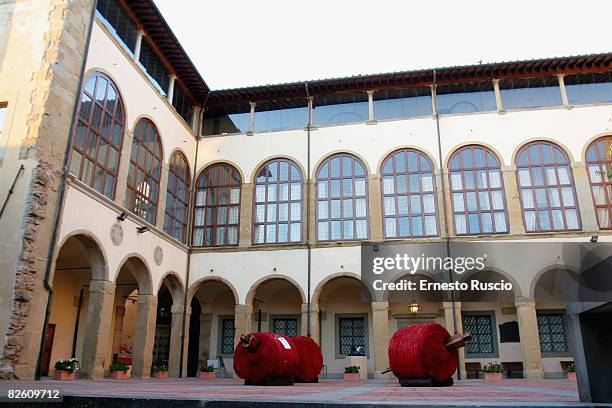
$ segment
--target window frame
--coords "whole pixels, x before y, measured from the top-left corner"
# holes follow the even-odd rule
[[[170,157],[168,168],[168,174],[166,190],[166,199],[164,213],[164,221],[163,230],[169,235],[181,242],[186,244],[189,234],[188,228],[189,224],[189,220],[191,196],[191,192],[192,188],[191,181],[190,166],[186,156],[182,151],[176,150]],[[168,205],[170,197],[177,200],[184,205],[186,218],[184,224],[178,220],[174,213],[168,211]],[[175,186],[174,191],[171,191],[170,186],[170,178],[173,173],[176,179],[184,184],[186,191],[186,201],[182,201],[176,191],[177,186]],[[182,180],[173,169],[175,162],[175,157],[179,157],[183,160],[186,167],[186,180]],[[179,238],[173,235],[172,230],[168,231],[166,228],[166,217],[170,218],[172,226],[175,226],[177,222],[183,225],[184,231],[183,236]]]
[[[293,160],[286,158],[275,158],[267,161],[258,167],[254,174],[253,185],[252,214],[252,224],[251,239],[252,245],[292,245],[304,243],[304,178],[302,170]],[[297,202],[291,199],[291,184],[296,184],[291,179],[291,165],[297,169],[299,175],[300,193],[300,218],[299,222],[300,226],[300,235],[299,240],[295,241],[288,240],[284,242],[266,242],[267,232],[267,225],[276,225],[276,234],[278,238],[278,226],[281,224],[287,224],[287,238],[291,237],[290,227],[292,223],[291,214],[291,204]],[[275,182],[269,182],[267,176],[265,182],[257,182],[259,172],[272,163],[278,163],[279,168],[281,162],[287,162],[289,171],[289,179],[285,181],[281,181],[278,177]],[[276,213],[277,222],[267,222],[267,208],[269,204],[275,204],[277,209],[281,203],[288,203],[288,217],[287,221],[278,221],[278,209]],[[288,184],[288,200],[279,200],[279,194],[280,189],[278,187],[282,184]],[[268,201],[268,187],[271,183],[277,186],[276,195],[277,199],[273,201]],[[262,222],[257,222],[257,204],[265,206],[264,215],[266,220]],[[261,202],[257,201],[257,185],[265,185],[265,199]],[[264,226],[264,242],[256,242],[256,226]]]
[[[462,325],[465,331],[464,317],[469,316],[487,316],[490,318],[491,338],[493,353],[484,353],[480,352],[476,353],[469,353],[466,346],[465,353],[465,358],[499,358],[499,345],[498,334],[497,332],[498,328],[496,320],[496,314],[495,310],[485,310],[481,311],[461,311]]]
[[[556,143],[545,140],[536,140],[525,144],[517,151],[514,162],[516,170],[515,174],[525,233],[529,234],[546,233],[558,233],[582,231],[582,224],[581,215],[573,172],[572,163],[570,157],[564,149]],[[535,193],[536,188],[531,181],[531,185],[523,187],[520,180],[520,170],[527,168],[531,177],[531,168],[541,168],[543,171],[543,178],[544,184],[538,187],[546,189],[551,188],[560,188],[571,186],[574,203],[574,206],[566,207],[563,203],[562,197],[560,191],[560,207],[551,207],[548,192],[546,190],[546,197],[547,207],[543,208],[550,216],[550,221],[551,229],[542,231],[539,220],[539,210],[537,207]],[[536,229],[531,231],[527,229],[527,220],[525,215],[526,209],[524,204],[522,190],[524,188],[529,189],[532,194],[534,206],[532,210],[536,213]],[[544,169],[551,166],[555,167],[555,176],[558,182],[558,168],[563,166],[567,166],[570,185],[559,184],[549,185],[547,179]],[[567,164],[555,160],[547,165],[543,160],[542,145],[549,145],[553,149],[559,149],[567,160]],[[553,224],[552,211],[556,209],[562,211],[563,220],[565,229],[553,229]],[[566,209],[575,209],[577,218],[577,229],[572,229],[567,228]],[[528,150],[532,145],[539,145],[539,161],[536,165],[532,163]],[[523,165],[519,164],[519,157],[523,152],[527,152],[528,156],[528,164]]]
[[[587,147],[585,157],[585,162],[586,170],[588,174],[590,191],[594,209],[599,229],[602,230],[608,230],[612,229],[612,195],[608,189],[609,186],[612,190],[612,178],[608,178],[607,176],[602,176],[600,182],[595,182],[593,181],[589,167],[592,165],[596,165],[600,167],[608,167],[609,165],[612,171],[612,156],[602,161],[600,160],[598,144],[600,142],[607,143],[609,148],[612,148],[612,135],[606,135],[593,140]],[[597,204],[595,198],[593,187],[595,186],[601,187],[604,191],[605,199],[605,204]],[[602,226],[598,212],[598,209],[607,209],[608,213],[609,226],[602,227]],[[589,153],[592,149],[596,149],[597,160],[589,160]],[[607,153],[603,152],[605,158]],[[609,181],[604,181],[607,177]]]
[[[232,339],[235,341],[236,326],[235,325],[235,315],[218,315],[218,334],[217,339],[218,337],[217,350],[217,355],[226,358],[232,358],[234,354],[234,347],[231,353],[223,353],[223,340],[224,336],[223,329],[223,325],[224,321],[234,321],[234,327]]]
[[[296,335],[299,336],[301,335],[301,315],[297,314],[274,314],[272,315],[268,315],[269,327],[269,332],[278,333],[274,331],[274,322],[278,320],[296,320]],[[282,332],[278,334],[283,334]]]
[[[453,229],[456,236],[463,236],[497,235],[510,233],[510,226],[504,179],[501,162],[499,158],[494,151],[485,146],[477,144],[470,144],[461,147],[454,151],[448,161],[448,173],[449,191],[453,223]],[[485,153],[491,154],[497,163],[497,167],[491,167],[486,164],[482,167],[477,167],[475,164],[470,167],[465,167],[462,153],[468,149],[473,158],[475,149],[481,149]],[[493,209],[493,199],[492,192],[498,190],[502,193],[503,211],[505,219],[506,232],[495,232],[495,213],[501,211]],[[467,204],[467,193],[474,192],[476,195],[476,203],[477,209],[475,213],[478,215],[479,227],[479,232],[475,233],[469,233],[469,214],[475,214],[468,209]],[[482,171],[486,172],[487,178],[487,187],[480,189],[476,180],[473,188],[467,190],[465,180],[465,171],[470,171],[474,172]],[[483,232],[482,214],[487,213],[491,214],[492,228],[492,232]],[[499,171],[500,179],[500,186],[495,188],[491,187],[489,172],[493,170]],[[460,193],[464,196],[464,211],[457,211],[455,208],[454,193]],[[458,233],[456,215],[464,215],[466,222],[466,233]],[[458,190],[454,190],[452,180],[452,173],[459,172],[461,177],[462,188]],[[489,202],[489,210],[481,210],[479,193],[486,192]],[[453,168],[452,162],[456,157],[459,158],[460,164],[458,168]],[[485,163],[487,162],[485,155]]]
[[[555,357],[573,357],[573,345],[569,334],[568,316],[565,309],[536,309],[536,321],[539,316],[544,315],[559,315],[562,317],[565,341],[567,347],[567,351],[563,352],[544,352],[541,350],[542,346],[542,342],[540,337],[539,324],[538,320],[538,337],[540,345],[540,350],[542,357],[546,358]]]
[[[116,198],[117,185],[117,181],[121,164],[122,152],[127,126],[125,104],[121,93],[114,80],[104,73],[99,71],[91,71],[83,81],[81,89],[78,95],[79,99],[78,101],[77,112],[71,132],[70,141],[70,150],[68,164],[68,171],[80,182],[86,185],[93,190],[112,200]],[[115,104],[114,110],[110,116],[112,121],[111,125],[111,129],[108,137],[103,135],[102,124],[95,131],[92,123],[95,109],[98,104],[96,97],[97,83],[99,77],[107,80],[106,94],[108,91],[108,87],[112,86],[117,96]],[[101,137],[108,145],[108,149],[112,149],[117,150],[117,159],[114,172],[109,172],[108,161],[110,155],[107,151],[104,167],[104,179],[102,183],[102,191],[98,191],[95,187],[95,167],[92,176],[92,181],[91,185],[84,180],[85,176],[84,164],[86,160],[91,161],[97,168],[99,149],[99,141]],[[83,122],[86,127],[86,132],[83,148],[79,147],[76,143],[79,122],[80,122],[82,106],[82,99],[84,94],[91,99],[92,104],[88,114],[87,122]],[[87,145],[89,132],[93,132],[96,136],[95,157],[89,155]],[[81,156],[81,161],[79,165],[79,171],[77,175],[71,171],[74,154],[75,149]],[[108,175],[114,177],[114,181],[110,198],[104,192],[104,187]],[[114,123],[118,123],[121,129],[120,139],[117,145],[112,143]],[[104,116],[110,113],[106,108],[106,99],[100,115],[99,121],[103,124]],[[95,79],[94,92],[90,95],[86,89],[90,81]],[[120,108],[122,112],[122,121],[116,120],[116,114]]]
[[[163,145],[161,140],[161,136],[157,127],[153,121],[147,117],[141,117],[136,123],[132,140],[130,154],[130,160],[126,185],[126,205],[129,211],[150,224],[156,225],[157,221],[157,214],[159,210],[159,200],[161,185],[161,181],[164,163],[163,152]],[[154,200],[151,198],[142,194],[139,190],[137,185],[130,185],[129,169],[133,166],[157,182],[157,194]],[[135,159],[131,156],[136,142],[139,150],[141,146],[145,149],[145,153],[149,153],[153,158],[159,160],[159,178],[155,178],[153,173],[146,170],[147,165],[145,155],[145,163],[143,169],[138,162],[140,155],[138,151]],[[146,147],[147,142],[138,141],[136,136],[139,126],[144,126],[145,122],[149,124],[148,132],[143,138],[149,137],[151,130],[155,132],[159,149],[159,156],[155,156],[155,152]],[[139,213],[136,207],[136,201],[140,198],[146,200],[150,205],[154,204],[155,208],[152,220],[147,219],[143,215]],[[134,194],[134,202],[127,202],[130,194],[130,189]],[[151,167],[153,170],[153,161]],[[133,174],[135,178],[137,173]]]
[[[334,346],[335,355],[335,359],[344,359],[349,355],[341,353],[340,340],[340,321],[343,319],[356,319],[361,318],[364,322],[364,350],[365,356],[369,359],[369,313],[334,313],[335,325]]]
[[[354,154],[345,152],[339,152],[328,156],[323,159],[318,166],[315,175],[315,233],[317,242],[352,242],[367,241],[370,237],[369,185],[369,174],[368,169],[363,161]],[[343,214],[344,210],[342,202],[346,197],[350,197],[355,204],[357,199],[364,198],[366,207],[365,218],[354,216],[350,218],[344,218]],[[351,172],[352,188],[353,194],[345,197],[342,193],[343,188],[341,180],[350,178],[342,175],[343,164],[342,164],[344,156],[351,158]],[[359,163],[363,167],[364,173],[363,177],[365,182],[365,193],[362,197],[355,194],[355,181],[363,176],[355,176],[355,163]],[[331,215],[331,206],[332,198],[340,200],[340,209],[341,217],[335,220]],[[341,239],[332,239],[331,223],[334,221],[341,221]],[[351,219],[353,223],[353,232],[354,238],[348,240],[344,236],[344,222]],[[328,218],[324,220],[319,220],[319,201],[326,201],[328,204]],[[357,238],[356,226],[358,220],[365,220],[366,224],[366,236],[363,238]],[[340,175],[336,177],[332,177],[331,168],[331,161],[335,158],[340,158]],[[328,194],[327,198],[320,199],[318,185],[319,181],[327,181],[328,185]],[[328,239],[319,239],[319,222],[326,222],[328,225]],[[340,195],[336,197],[331,197],[331,180],[340,180]],[[319,177],[322,167],[328,163],[328,176],[324,178]],[[353,206],[353,214],[356,214],[356,205]]]
[[[425,152],[412,148],[401,148],[393,151],[385,156],[380,166],[380,180],[382,227],[382,231],[384,239],[414,239],[440,237],[440,224],[438,210],[438,193],[437,189],[435,167],[432,161]],[[409,212],[406,216],[409,220],[410,235],[402,237],[399,233],[399,218],[400,220],[398,197],[403,196],[407,197],[407,202],[410,210],[412,206],[409,198],[414,195],[418,195],[420,198],[422,225],[423,235],[413,235],[412,218],[415,216]],[[407,154],[411,152],[415,153],[427,161],[431,168],[430,172],[424,171],[419,166],[416,172],[408,170],[408,159],[406,156],[406,169],[402,172],[397,172],[395,162],[395,156],[400,153]],[[432,188],[431,192],[424,192],[419,185],[419,193],[412,193],[409,190],[409,175],[416,174],[419,176],[419,183],[422,184],[422,174],[431,173],[432,179]],[[434,195],[434,214],[424,212],[424,195],[429,194]],[[425,216],[434,216],[436,224],[436,232],[432,235],[425,233],[426,229]],[[385,215],[385,197],[393,197],[396,213],[397,214],[390,216]],[[387,236],[386,223],[387,218],[395,218],[396,236]],[[385,194],[384,189],[384,179],[389,176],[393,177],[394,192],[389,194]],[[402,175],[406,176],[406,184],[407,188],[405,193],[398,193],[398,182],[397,178]],[[392,173],[384,173],[384,167],[391,160],[393,168]]]
[[[196,179],[193,188],[193,198],[191,236],[192,247],[203,248],[235,247],[239,245],[240,237],[242,195],[243,177],[239,170],[231,164],[226,162],[217,162],[206,166],[200,173]],[[238,207],[238,218],[236,224],[219,224],[213,223],[211,227],[213,231],[213,245],[205,245],[206,239],[206,229],[208,225],[206,221],[206,208],[220,208],[219,204],[199,206],[197,203],[199,190],[214,189],[226,189],[230,190],[233,188],[238,188],[239,192],[238,202],[235,204],[228,203],[224,205],[227,208]],[[200,179],[210,172],[214,167],[227,167],[236,173],[240,179],[238,184],[217,185],[210,187],[199,187]],[[216,230],[219,226],[226,227],[235,226],[237,229],[237,238],[235,244],[229,244],[227,230],[225,236],[225,242],[220,245],[216,243]],[[196,213],[199,208],[204,208],[204,224],[195,226],[196,218]],[[197,229],[203,229],[202,245],[194,245],[195,239],[195,234]],[[229,210],[228,212],[228,221],[229,219]]]

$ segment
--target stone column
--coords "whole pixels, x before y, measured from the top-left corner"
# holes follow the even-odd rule
[[[239,215],[240,219],[238,242],[239,247],[244,248],[251,246],[252,233],[252,229],[253,221],[252,223],[253,211],[253,184],[249,183],[245,180],[243,180],[241,191]]]
[[[504,112],[503,103],[501,96],[501,93],[499,85],[499,79],[493,79],[493,83],[494,89],[497,108],[497,111],[500,113]]]
[[[115,286],[113,282],[102,280],[91,280],[89,288],[89,300],[82,347],[81,360],[81,371],[80,376],[84,378],[100,379],[103,378],[108,352],[110,329],[112,318]]]
[[[373,333],[374,339],[373,343],[374,347],[373,353],[370,354],[374,356],[375,374],[375,378],[389,378],[389,374],[381,374],[381,372],[389,368],[388,349],[389,341],[389,304],[385,301],[375,301],[371,303],[373,319]]]
[[[368,177],[369,203],[369,212],[370,234],[370,240],[375,241],[382,241],[384,235],[383,231],[382,212],[382,206],[381,183],[379,175],[371,175]]]
[[[185,335],[183,345],[184,349],[183,350],[182,373],[181,374],[182,377],[187,377],[188,360],[189,338],[191,318],[191,307],[187,307],[185,318]],[[180,337],[182,336],[182,332],[179,336]],[[180,348],[179,350],[179,356],[180,354]]]
[[[541,354],[539,334],[538,328],[536,311],[534,298],[530,297],[519,297],[515,299],[516,312],[518,319],[520,339],[521,339],[521,347],[523,355],[524,378],[529,379],[542,379],[544,373]]]
[[[371,91],[367,91],[368,99],[368,119],[366,123],[368,124],[372,124],[376,123],[375,117],[373,96],[374,92],[374,91],[369,90]]]
[[[560,89],[562,98],[563,104],[566,109],[571,109],[572,107],[569,102],[567,92],[567,90],[565,86],[564,78],[564,74],[559,74],[558,76],[557,74]]]
[[[169,358],[168,360],[169,376],[175,378],[179,377],[181,343],[182,335],[183,311],[183,304],[174,305],[173,303],[171,310],[172,315],[171,322],[171,326],[169,344]]]
[[[254,102],[249,102],[250,106],[249,123],[249,129],[247,133],[247,135],[253,135],[254,131],[255,121],[255,111],[256,103]]]
[[[160,181],[158,191],[158,196],[156,212],[156,218],[155,225],[161,230],[163,230],[164,226],[165,211],[167,194],[167,189],[169,173],[169,167],[167,163],[162,160],[161,167],[162,165]]]
[[[138,294],[134,339],[132,351],[133,364],[132,371],[132,377],[146,378],[150,376],[152,361],[152,355],[154,343],[155,330],[157,310],[157,299],[154,295],[146,294]]]
[[[166,96],[169,103],[172,104],[173,102],[174,89],[175,85],[176,76],[175,74],[171,74],[169,78],[169,83]]]
[[[235,335],[234,348],[238,345],[241,335],[250,333],[252,330],[252,315],[253,309],[252,305],[248,304],[236,304],[235,307],[234,325],[235,331]]]
[[[452,302],[443,302],[445,322],[446,329],[452,334],[454,334],[453,305]],[[462,379],[467,379],[467,373],[465,367],[465,348],[460,348],[458,351],[458,369]],[[457,332],[463,334],[462,322],[461,309],[461,302],[455,302],[455,317],[457,324]]]
[[[310,337],[319,345],[319,309],[317,303],[310,303]],[[301,336],[307,336],[308,330],[308,304],[303,302],[301,309]]]
[[[597,233],[598,229],[598,224],[596,216],[588,173],[584,162],[575,162],[573,169],[573,173],[577,199],[579,208],[582,225],[582,231]]]
[[[126,202],[126,198],[127,180],[129,171],[131,150],[133,139],[133,133],[131,129],[126,129],[123,140],[121,150],[121,160],[119,160],[119,167],[117,176],[114,201],[119,205],[124,207],[131,211],[134,211]]]
[[[502,169],[502,174],[505,192],[506,203],[508,215],[508,226],[510,234],[525,235],[525,231],[520,198],[520,193],[518,189],[515,166],[504,166]]]

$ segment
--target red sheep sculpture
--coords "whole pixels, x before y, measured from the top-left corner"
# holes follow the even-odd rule
[[[294,377],[300,363],[300,357],[295,346],[290,338],[280,334],[265,332],[257,332],[246,335],[241,335],[240,342],[235,348],[233,368],[236,374],[245,381],[245,385],[293,385]]]
[[[458,355],[457,349],[464,346],[466,341],[472,339],[470,334],[464,336],[458,335],[451,336],[445,328],[436,322],[427,324],[416,324],[401,329],[395,332],[389,344],[388,350],[390,369],[398,378],[401,386],[445,386],[453,384],[452,376],[457,369]]]
[[[323,364],[322,354],[320,348],[312,338],[304,336],[296,336],[291,338],[291,339],[297,350],[300,361],[295,376],[296,381],[309,383],[318,382],[318,376],[321,371]]]

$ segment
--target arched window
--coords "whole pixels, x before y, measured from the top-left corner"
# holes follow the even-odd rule
[[[162,156],[160,138],[157,130],[153,122],[148,119],[144,118],[139,120],[136,126],[132,143],[130,162],[127,184],[127,192],[126,203],[128,208],[133,212],[151,224],[155,224],[161,173],[161,166]]]
[[[210,166],[203,171],[196,182],[196,193],[193,241],[193,246],[219,246],[238,245],[241,178],[239,173],[233,166],[223,163]]]
[[[97,191],[112,199],[114,195],[120,153],[125,122],[123,105],[117,89],[110,79],[103,74],[97,72],[90,76],[87,80],[81,94],[77,119],[72,140],[72,147],[69,170],[80,180]]]
[[[327,158],[320,166],[316,175],[317,185],[316,191],[317,205],[317,236],[319,241],[358,240],[368,238],[368,202],[367,175],[364,164],[353,155],[343,153]]]
[[[169,167],[165,214],[164,223],[164,231],[183,243],[185,242],[187,225],[187,217],[189,201],[190,181],[189,166],[186,157],[182,153],[177,151],[172,155]]]
[[[301,242],[302,238],[301,230],[302,212],[302,174],[294,162],[284,159],[274,159],[263,165],[257,173],[255,185],[254,226],[253,242],[256,244],[267,243]]]
[[[432,163],[423,153],[413,149],[402,149],[389,154],[382,165],[382,186],[384,230],[385,238],[437,236],[438,232],[435,190],[435,182]]]
[[[481,146],[467,146],[454,153],[450,161],[450,180],[455,231],[457,235],[508,233],[508,227],[503,182],[499,162],[493,153]]]
[[[524,219],[525,228],[527,232],[578,230],[581,228],[573,179],[569,158],[559,147],[549,142],[540,141],[531,143],[521,148],[517,155],[517,176]]]
[[[592,194],[599,227],[602,229],[608,229],[612,228],[610,213],[612,209],[612,136],[606,136],[595,141],[589,145],[586,154],[586,158]]]

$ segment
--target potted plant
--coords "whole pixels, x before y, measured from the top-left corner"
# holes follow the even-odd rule
[[[501,364],[497,363],[490,362],[484,366],[483,369],[485,380],[501,380],[502,378],[502,368]]]
[[[576,377],[575,364],[573,363],[567,366],[566,366],[564,370],[566,374],[566,378],[569,380],[574,381],[576,381]]]
[[[211,380],[216,378],[216,374],[214,366],[210,365],[206,366],[201,367],[200,372],[200,378],[202,379]]]
[[[167,379],[168,377],[168,368],[167,364],[161,364],[155,365],[152,367],[153,375],[154,373],[154,378],[163,379]]]
[[[78,370],[78,361],[76,358],[72,358],[68,360],[63,360],[61,359],[55,363],[53,376],[55,380],[74,380],[76,377],[76,373]]]
[[[359,366],[358,366],[352,365],[354,366],[349,366],[345,367],[344,372],[344,380],[347,381],[356,381],[360,380]]]
[[[110,365],[110,377],[114,379],[125,379],[130,377],[128,373],[129,367],[130,369],[129,365],[123,362],[117,362]]]

